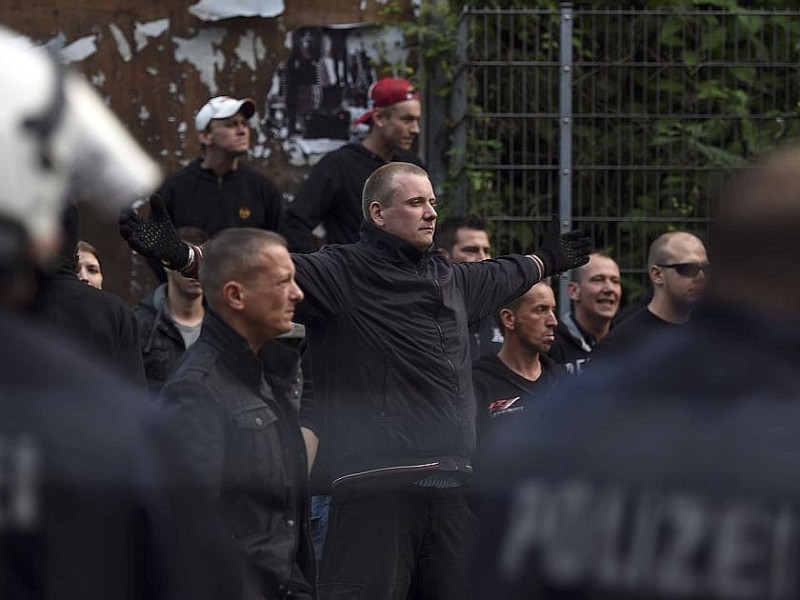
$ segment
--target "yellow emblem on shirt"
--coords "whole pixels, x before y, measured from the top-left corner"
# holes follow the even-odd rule
[[[243,220],[246,220],[250,218],[252,213],[250,209],[245,206],[243,206],[239,208],[239,218]]]

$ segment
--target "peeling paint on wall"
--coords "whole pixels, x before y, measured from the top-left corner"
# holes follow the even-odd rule
[[[117,46],[118,51],[124,62],[130,62],[132,55],[131,48],[129,43],[121,29],[116,24],[112,23],[108,25]]]
[[[170,24],[169,19],[165,18],[144,23],[135,22],[134,31],[134,39],[136,43],[136,48],[138,52],[148,45],[148,38],[153,38],[158,37],[168,30]]]
[[[263,60],[266,56],[266,49],[260,37],[257,37],[253,30],[248,30],[241,36],[235,52],[241,61],[246,64],[255,72],[258,60]]]
[[[284,0],[201,0],[187,10],[201,20],[212,21],[234,17],[247,17],[258,16],[268,18],[276,17],[284,12]]]
[[[187,62],[193,65],[199,73],[202,82],[208,87],[210,97],[218,94],[218,87],[215,76],[217,70],[225,69],[225,57],[219,48],[226,34],[226,30],[221,28],[208,28],[200,31],[196,38],[188,39],[174,37],[173,40],[176,46],[175,59],[179,62]]]
[[[90,35],[81,38],[61,48],[60,52],[63,59],[66,63],[72,63],[79,62],[96,53],[98,49],[97,46],[97,35]]]

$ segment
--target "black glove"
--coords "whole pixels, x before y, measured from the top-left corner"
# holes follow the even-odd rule
[[[122,236],[133,250],[147,257],[159,260],[167,267],[176,271],[180,271],[186,267],[190,261],[190,247],[180,239],[170,219],[162,197],[154,193],[150,198],[151,219],[146,221],[137,215],[133,209],[127,209],[120,214],[119,221],[119,229]]]
[[[541,248],[537,249],[533,254],[541,260],[544,266],[544,272],[542,278],[551,276],[586,264],[589,260],[589,255],[593,249],[592,239],[580,230],[575,230],[559,235],[560,227],[558,215],[553,214]]]

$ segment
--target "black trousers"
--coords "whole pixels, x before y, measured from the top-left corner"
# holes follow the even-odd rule
[[[475,539],[474,518],[466,500],[466,490],[460,487],[443,489],[408,486],[398,490],[366,491],[334,491],[330,509],[329,528],[324,548],[319,588],[319,600],[463,600],[468,597],[468,569]]]

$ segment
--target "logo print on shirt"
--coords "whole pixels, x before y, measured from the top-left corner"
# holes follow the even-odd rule
[[[243,206],[239,208],[238,215],[241,220],[245,220],[249,219],[252,215],[252,211],[247,207]]]
[[[513,398],[499,399],[492,402],[487,406],[490,418],[495,418],[502,415],[522,410],[524,407],[519,405],[514,407],[514,404],[522,397],[518,396]]]

